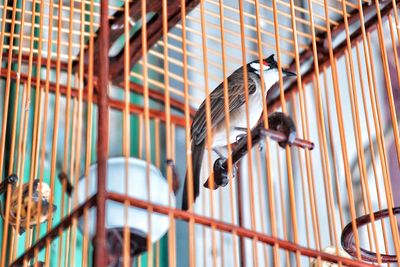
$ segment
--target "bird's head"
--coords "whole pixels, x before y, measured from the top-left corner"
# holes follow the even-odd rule
[[[274,80],[275,82],[279,80],[278,64],[275,60],[274,58],[274,54],[273,54],[268,57],[262,60],[264,76],[265,78],[269,78],[269,80]],[[259,59],[258,59],[249,63],[250,71],[252,71],[257,74],[260,75],[261,71],[261,67]],[[294,76],[296,76],[296,73],[291,72],[283,68],[282,69],[282,73],[283,77]]]

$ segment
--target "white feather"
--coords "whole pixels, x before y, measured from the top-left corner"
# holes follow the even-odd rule
[[[250,63],[250,66],[254,69],[259,71],[261,68],[260,64],[257,62],[252,62],[254,63]],[[264,68],[265,70],[265,67]]]
[[[233,128],[236,127],[247,128],[247,120],[246,105],[241,105],[243,106],[239,108],[234,112],[230,114],[230,124],[231,126],[229,140],[227,140],[227,136],[225,124],[225,120],[219,125],[215,127],[213,137],[213,143],[212,147],[218,147],[225,146],[229,143],[234,143],[238,135],[245,134],[247,133]],[[249,125],[251,129],[256,126],[258,121],[261,116],[263,109],[262,97],[260,79],[256,77],[249,76],[249,78],[253,79],[256,84],[256,89],[255,93],[249,96]],[[279,75],[277,69],[271,69],[273,70],[264,71],[265,95],[268,91],[279,79]],[[257,64],[256,62],[251,64]]]

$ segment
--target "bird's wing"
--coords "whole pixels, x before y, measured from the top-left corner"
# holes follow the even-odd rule
[[[245,102],[245,95],[243,73],[240,69],[228,77],[229,110],[230,114],[235,110],[242,106]],[[210,94],[211,118],[211,125],[214,127],[225,120],[224,101],[224,84],[222,83]],[[206,105],[204,100],[197,111],[192,124],[191,131],[192,139],[196,145],[204,141],[207,133],[206,116]],[[256,77],[253,77],[254,73],[249,73],[248,78],[248,89],[249,95],[253,94],[256,90]]]

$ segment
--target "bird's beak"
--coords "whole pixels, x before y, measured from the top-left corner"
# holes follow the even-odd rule
[[[285,77],[292,76],[296,76],[297,74],[293,72],[287,71],[289,70],[282,69],[283,76]]]

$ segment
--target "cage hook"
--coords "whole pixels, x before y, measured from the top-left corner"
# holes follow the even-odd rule
[[[58,178],[62,185],[65,181],[66,188],[66,192],[70,198],[71,194],[72,195],[74,189],[72,184],[66,173],[62,172],[60,172],[58,176]]]

